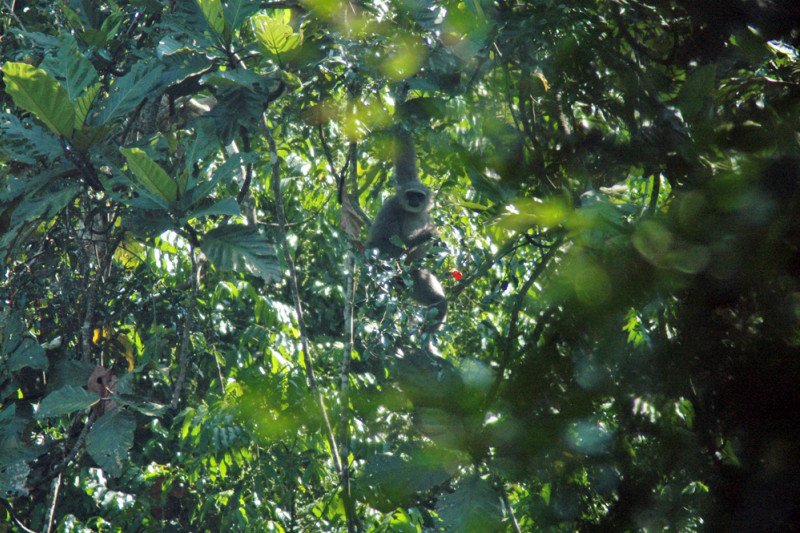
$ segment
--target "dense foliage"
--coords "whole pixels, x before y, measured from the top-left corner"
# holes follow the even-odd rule
[[[791,531],[800,521],[800,143],[800,6],[791,0],[360,1],[151,0],[4,0],[0,13],[2,69],[0,123],[0,492],[2,531],[612,531],[647,530]],[[441,236],[423,262],[442,281],[450,303],[445,326],[431,333],[425,311],[408,296],[412,264],[376,258],[363,244],[370,221],[393,188],[392,141],[398,129],[413,133],[422,181],[436,193],[432,216]]]

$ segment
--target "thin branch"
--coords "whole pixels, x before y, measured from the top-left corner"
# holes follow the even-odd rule
[[[14,510],[11,506],[9,502],[2,498],[0,500],[6,508],[11,517],[20,529],[26,533],[39,533],[27,527],[24,524],[17,516]]]
[[[280,185],[279,166],[279,159],[274,138],[265,115],[264,117],[264,129],[270,152],[270,160],[272,168],[271,184],[275,200],[276,217],[278,222],[278,237],[285,261],[289,270],[289,281],[301,338],[301,346],[307,380],[309,388],[316,397],[320,411],[331,455],[338,475],[342,475],[342,462],[323,396],[319,389],[314,369],[313,361],[309,347],[308,337],[298,285],[296,269],[292,255],[289,250],[286,228],[286,219]]]
[[[57,465],[52,474],[53,478],[62,474],[69,464],[78,459],[83,451],[83,447],[86,437],[91,426],[96,419],[96,415],[93,409],[89,414],[85,423],[72,449],[68,455]]]
[[[28,31],[25,26],[19,18],[14,11],[14,7],[13,2],[10,6],[5,2],[4,1],[4,5],[8,10],[10,15],[23,31],[27,33]]]
[[[53,480],[52,497],[51,504],[49,508],[47,520],[47,526],[45,532],[50,533],[52,530],[57,502],[62,482],[62,475],[60,472],[57,477]]]
[[[244,180],[240,191],[237,196],[237,203],[241,206],[248,193],[252,178],[253,172],[253,166],[252,163],[245,165],[244,174]],[[251,143],[249,135],[246,129],[242,127],[241,130],[242,143],[244,152],[247,153],[251,152]]]
[[[449,298],[453,299],[466,289],[469,285],[477,279],[483,276],[488,272],[492,265],[521,246],[522,235],[519,234],[508,240],[493,256],[485,260],[470,274],[462,279],[449,293]]]
[[[179,373],[176,381],[170,406],[173,410],[177,407],[180,400],[181,393],[185,383],[188,366],[188,362],[190,346],[190,334],[192,322],[197,300],[199,269],[195,255],[195,250],[194,245],[190,244],[190,256],[192,269],[191,274],[192,292],[191,292],[189,304],[184,321],[179,359]]]
[[[515,533],[522,533],[520,525],[515,515],[512,507],[508,498],[507,492],[503,483],[498,479],[499,485],[500,490],[503,503],[507,510],[509,514]]]
[[[653,178],[653,182],[650,195],[649,202],[646,208],[646,214],[652,214],[656,212],[660,190],[660,184],[661,178],[660,173],[654,173]]]
[[[359,527],[355,510],[355,503],[352,493],[350,474],[350,465],[346,462],[350,454],[349,448],[350,406],[350,371],[354,339],[354,302],[358,275],[353,249],[348,249],[345,262],[346,281],[344,310],[344,345],[340,373],[340,415],[339,438],[343,460],[341,479],[343,497],[348,523],[348,531],[357,531]],[[355,143],[351,143],[349,158],[351,162],[351,174],[355,180],[357,153],[357,147]],[[344,194],[348,193],[345,187]]]
[[[84,316],[84,320],[81,329],[81,333],[82,337],[81,341],[82,351],[81,358],[82,362],[89,362],[91,358],[91,347],[90,342],[94,311],[96,305],[98,281],[101,274],[99,270],[88,282],[86,288],[86,308]],[[89,272],[87,275],[91,275]]]
[[[485,406],[487,409],[494,401],[498,393],[503,380],[506,369],[512,360],[515,352],[514,345],[519,335],[519,316],[526,296],[533,284],[544,271],[550,261],[558,249],[561,242],[561,237],[547,251],[543,253],[541,258],[517,294],[514,303],[511,314],[508,334],[505,340],[498,367],[494,381],[486,397]]]

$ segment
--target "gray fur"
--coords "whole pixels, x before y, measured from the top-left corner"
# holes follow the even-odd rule
[[[367,248],[377,248],[382,256],[398,258],[405,253],[409,262],[423,257],[430,248],[432,240],[438,236],[438,232],[431,222],[429,212],[432,206],[431,191],[417,179],[413,143],[408,135],[398,134],[398,151],[395,157],[397,184],[395,194],[384,203],[371,226],[366,244]],[[435,329],[441,325],[446,315],[447,303],[443,289],[437,278],[430,271],[423,269],[414,269],[411,273],[413,282],[412,298],[422,306],[437,308]],[[402,247],[392,241],[398,239],[404,246]]]

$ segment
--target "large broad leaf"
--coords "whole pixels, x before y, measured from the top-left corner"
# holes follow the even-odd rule
[[[90,406],[100,400],[99,394],[88,391],[80,387],[69,385],[65,386],[47,395],[42,401],[36,414],[37,418],[45,418],[63,415],[84,409]]]
[[[24,63],[7,62],[3,67],[5,87],[6,92],[12,97],[16,105],[32,113],[46,124],[52,131],[61,135],[68,139],[72,137],[75,123],[75,113],[66,90],[62,85],[45,71]]]
[[[688,77],[681,88],[676,98],[676,103],[685,119],[690,122],[699,118],[703,110],[712,99],[716,86],[716,65],[707,65],[699,68]]]
[[[198,184],[194,186],[193,181],[190,181],[188,192],[191,196],[192,202],[197,202],[202,200],[210,194],[220,182],[224,182],[232,177],[234,173],[240,171],[242,165],[246,165],[254,162],[258,160],[258,156],[251,153],[240,153],[231,157],[216,170],[210,180]]]
[[[163,415],[169,406],[143,400],[139,397],[134,395],[118,393],[114,395],[114,401],[119,404],[127,406],[147,416],[155,417]]]
[[[44,157],[51,161],[62,155],[63,151],[58,139],[38,124],[23,124],[16,116],[0,112],[0,154],[4,155],[9,159],[22,163],[34,164],[37,157]]]
[[[222,4],[220,0],[196,0],[209,26],[216,34],[221,35],[223,34],[225,27],[225,19]]]
[[[207,216],[222,215],[233,216],[237,216],[241,214],[239,205],[235,198],[230,197],[218,201],[207,207],[202,207],[190,212],[182,221],[186,221]]]
[[[70,35],[65,35],[56,55],[48,56],[41,65],[56,76],[55,77],[62,81],[71,101],[75,102],[85,89],[99,80],[98,74],[92,64],[80,51],[74,38]]]
[[[125,157],[128,163],[128,167],[146,189],[151,193],[170,203],[174,202],[177,198],[177,184],[169,175],[142,150],[138,148],[121,148],[120,151]]]
[[[35,340],[28,331],[19,313],[4,312],[0,317],[0,356],[6,356],[5,366],[8,371],[16,372],[24,368],[30,368],[38,370],[43,370],[47,368],[48,362],[43,349]]]
[[[133,443],[133,435],[136,426],[134,416],[120,408],[117,408],[99,418],[94,424],[87,436],[86,443],[86,448],[89,454],[102,469],[111,476],[116,477],[122,474],[128,451]]]
[[[230,26],[235,31],[245,20],[259,10],[259,2],[252,0],[229,0],[224,7],[224,15]]]
[[[409,453],[379,454],[367,459],[363,475],[359,477],[357,484],[359,496],[377,509],[387,511],[410,504],[414,496],[424,493],[445,482],[453,476],[458,464],[457,457],[453,454],[431,448],[417,448],[407,451]]]
[[[41,370],[47,369],[48,364],[48,360],[42,347],[33,338],[25,338],[9,357],[7,367],[11,372],[15,372],[24,368],[29,368]]]
[[[205,254],[215,265],[219,269],[225,271],[249,271],[268,281],[273,281],[280,278],[281,272],[275,249],[266,239],[253,228],[245,226],[227,225],[215,229],[206,234],[201,243],[201,248]]]
[[[58,191],[44,191],[39,195],[31,197],[26,197],[13,213],[11,220],[11,225],[16,226],[24,222],[36,220],[48,220],[60,212],[81,191],[81,187],[75,184],[71,184]]]
[[[213,122],[208,121],[199,121],[195,128],[196,134],[194,141],[188,149],[185,158],[185,168],[183,173],[186,177],[186,183],[183,192],[196,186],[197,182],[197,176],[204,175],[205,171],[212,159],[209,156],[219,148],[219,143],[213,130]]]
[[[290,25],[280,16],[259,15],[253,19],[253,28],[256,36],[260,44],[270,53],[276,55],[287,52],[299,46],[302,41],[301,35],[295,33]]]
[[[502,509],[499,497],[486,481],[476,475],[462,481],[454,492],[443,496],[437,503],[436,510],[444,522],[446,531],[465,533],[487,533],[506,530],[502,523]]]
[[[76,122],[76,128],[82,128],[101,87],[101,83],[97,83],[90,87],[80,96],[75,100]]]
[[[110,94],[104,103],[102,110],[94,123],[101,125],[117,117],[123,116],[134,110],[139,103],[150,94],[153,88],[160,82],[163,70],[162,65],[154,66],[141,62],[133,66],[128,74],[119,79],[112,85]]]

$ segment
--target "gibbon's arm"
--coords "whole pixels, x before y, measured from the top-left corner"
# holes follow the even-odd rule
[[[407,247],[406,252],[406,262],[408,263],[422,257],[427,253],[431,246],[431,241],[438,237],[439,234],[435,227],[429,225],[413,232],[405,242]]]
[[[395,158],[396,180],[398,184],[403,184],[413,182],[419,182],[416,160],[416,153],[413,140],[409,132],[399,128],[395,136]]]

